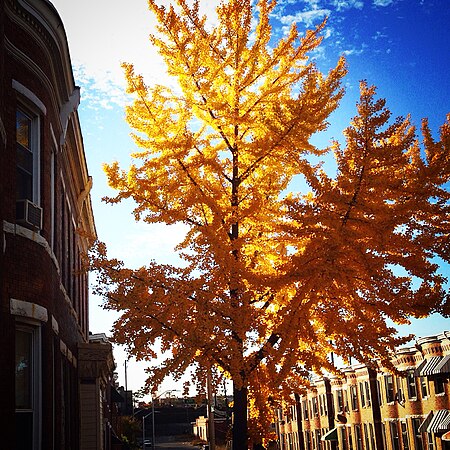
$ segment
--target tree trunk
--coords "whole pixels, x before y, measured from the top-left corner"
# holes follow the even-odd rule
[[[248,450],[248,433],[247,410],[247,396],[248,392],[247,387],[244,386],[238,389],[234,385],[233,390],[233,398],[234,402],[233,411],[234,416],[233,421],[232,437],[233,441],[232,446],[232,450]]]

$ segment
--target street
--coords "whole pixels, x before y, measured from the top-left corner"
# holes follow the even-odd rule
[[[192,445],[186,438],[174,436],[159,436],[156,440],[155,450],[184,450],[188,449],[193,450],[198,450],[201,448]]]

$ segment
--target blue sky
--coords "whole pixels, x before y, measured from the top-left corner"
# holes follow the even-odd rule
[[[340,139],[342,131],[355,113],[359,81],[364,79],[378,87],[378,95],[387,99],[387,104],[394,116],[411,114],[413,122],[420,127],[421,118],[428,117],[435,136],[450,110],[450,6],[449,0],[279,0],[273,22],[275,36],[281,36],[294,20],[301,30],[316,25],[328,16],[322,46],[312,56],[322,70],[326,71],[335,64],[340,54],[346,55],[349,73],[345,79],[346,94],[339,109],[331,116],[329,129],[316,140],[324,146],[328,145],[331,138]],[[130,130],[124,119],[124,107],[127,101],[120,63],[125,61],[134,63],[137,71],[143,74],[148,84],[165,79],[164,68],[147,38],[155,24],[144,0],[130,0],[126,2],[112,2],[108,0],[52,0],[64,23],[69,43],[76,83],[81,87],[81,103],[79,111],[89,169],[94,179],[92,197],[99,238],[107,243],[111,254],[134,266],[146,264],[150,258],[167,264],[177,260],[172,248],[179,242],[184,231],[182,226],[149,225],[136,223],[131,215],[132,205],[107,206],[100,201],[101,197],[111,194],[101,167],[102,163],[117,160],[126,165],[131,161],[129,155],[135,148],[129,136]],[[399,329],[402,334],[415,333],[419,336],[430,335],[450,328],[448,321],[435,316]],[[91,300],[91,332],[107,332],[111,329],[115,314],[100,308],[100,300],[94,297]],[[134,389],[141,387],[145,378],[143,371],[144,365],[129,361],[128,387]],[[123,350],[115,349],[120,383],[124,382],[123,362],[125,357]],[[205,0],[203,5],[205,12],[213,12],[217,1]],[[169,381],[160,390],[177,387]]]

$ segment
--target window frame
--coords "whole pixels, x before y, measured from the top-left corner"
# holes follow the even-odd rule
[[[414,370],[408,370],[406,377],[407,386],[408,398],[410,400],[417,400],[417,390],[418,392],[417,385],[417,381],[415,375]]]
[[[32,450],[41,450],[42,410],[42,356],[41,351],[42,345],[41,328],[40,324],[32,320],[25,320],[21,319],[16,321],[15,332],[15,342],[17,339],[17,332],[23,332],[29,334],[31,338],[31,349],[30,353],[31,359],[31,378],[30,382],[31,396],[30,408],[15,408],[15,415],[22,414],[31,413],[32,419]]]
[[[343,389],[339,389],[335,391],[336,394],[335,399],[336,397],[335,403],[336,401],[336,408],[337,412],[344,412],[345,408],[344,403]]]
[[[364,387],[364,381],[362,381],[358,383],[358,385],[360,394],[360,398],[361,408],[365,408],[366,406],[365,385]]]
[[[417,450],[424,450],[424,443],[423,434],[419,432],[419,430],[421,423],[421,419],[417,418],[412,418],[411,420],[412,430],[414,445],[414,449]]]
[[[403,450],[408,450],[410,449],[409,436],[408,425],[406,421],[407,420],[404,420],[400,421],[400,429],[402,441],[402,446]]]
[[[435,438],[434,433],[426,433],[427,437],[427,446],[428,450],[435,450],[436,448],[436,442]]]
[[[364,383],[365,392],[366,398],[366,405],[367,407],[371,407],[372,401],[371,401],[370,382],[369,380],[365,380]]]
[[[356,450],[364,450],[363,443],[362,428],[360,424],[355,424],[354,426],[355,436],[355,440]]]
[[[394,376],[391,374],[387,374],[384,376],[385,386],[386,403],[394,403],[395,399],[394,388]]]
[[[351,385],[350,387],[350,391],[351,403],[352,411],[356,411],[359,410],[358,397],[358,386],[356,385]]]
[[[428,398],[429,394],[429,391],[428,380],[426,376],[421,376],[419,379],[420,384],[420,388],[422,399],[424,399]]]
[[[395,450],[400,450],[400,436],[398,424],[396,421],[393,421],[389,422],[389,428],[391,441],[392,449]]]
[[[41,184],[41,173],[40,169],[41,155],[41,135],[40,130],[41,118],[38,110],[27,102],[18,99],[16,110],[16,123],[15,130],[16,134],[15,138],[16,156],[16,177],[18,177],[18,171],[20,170],[25,171],[25,169],[20,167],[17,158],[17,154],[19,147],[32,154],[31,185],[31,198],[19,195],[16,188],[16,200],[28,200],[36,205],[40,206],[41,202],[40,188]],[[29,146],[27,147],[18,142],[17,135],[17,117],[19,113],[26,117],[29,121]]]

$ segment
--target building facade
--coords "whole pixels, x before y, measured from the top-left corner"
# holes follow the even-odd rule
[[[450,331],[439,335],[418,339],[414,347],[399,349],[392,362],[399,373],[394,374],[380,365],[370,369],[364,365],[355,365],[344,369],[341,377],[313,377],[311,388],[304,394],[296,396],[292,403],[278,410],[275,425],[280,450],[450,450]]]
[[[54,6],[48,0],[0,0],[0,221],[2,228],[0,259],[0,406],[1,448],[26,450],[80,449],[80,409],[79,350],[89,342],[87,274],[82,269],[82,255],[86,253],[90,239],[96,236],[89,191],[92,183],[87,168],[77,110],[81,91],[75,85],[64,27]]]

